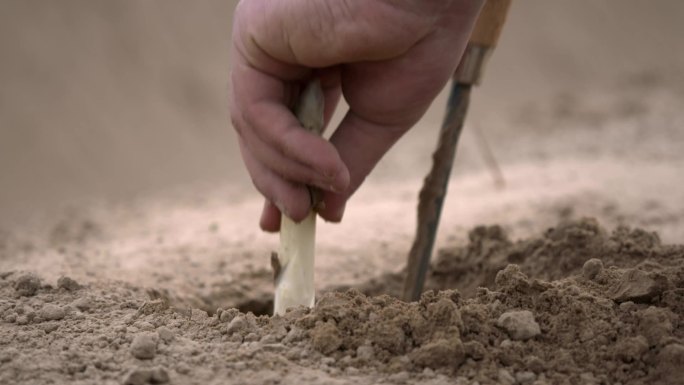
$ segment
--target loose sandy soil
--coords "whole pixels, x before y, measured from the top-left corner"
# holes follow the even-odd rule
[[[379,293],[392,293],[400,275],[385,276],[361,286],[372,297],[355,290],[329,292],[321,297],[314,309],[296,308],[282,317],[257,316],[234,309],[220,309],[210,316],[203,310],[179,307],[159,292],[111,282],[83,286],[67,276],[50,282],[30,273],[8,272],[0,273],[0,346],[1,383],[117,383],[132,384],[163,383],[193,384],[220,383],[253,384],[276,383],[426,383],[435,384],[464,383],[542,384],[569,383],[598,384],[680,383],[684,356],[684,246],[662,245],[656,233],[622,227],[609,234],[593,220],[585,219],[551,228],[541,236],[513,243],[498,226],[479,227],[470,232],[470,242],[462,248],[444,250],[430,271],[428,290],[419,302],[407,303]]]
[[[230,12],[235,2],[199,1],[190,9],[184,1],[147,2],[69,1],[37,5],[24,0],[0,3],[0,61],[0,359],[0,384],[12,384],[208,384],[514,384],[679,384],[684,363],[684,113],[684,53],[673,49],[681,41],[680,1],[661,1],[654,7],[639,1],[576,2],[529,0],[515,8],[483,85],[474,92],[472,111],[462,139],[427,284],[429,290],[418,303],[404,303],[390,297],[399,292],[404,264],[414,230],[416,198],[443,110],[443,94],[423,121],[397,144],[354,198],[342,224],[319,224],[316,278],[319,300],[314,310],[297,309],[283,317],[268,317],[272,292],[269,253],[277,247],[277,237],[256,229],[261,204],[242,170],[224,107]],[[481,137],[486,137],[505,177],[505,187],[497,187],[482,156]]]

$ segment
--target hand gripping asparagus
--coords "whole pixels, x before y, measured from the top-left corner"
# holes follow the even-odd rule
[[[280,234],[280,253],[271,255],[274,271],[275,289],[274,314],[284,314],[286,309],[302,305],[312,307],[315,301],[314,278],[314,264],[316,213],[314,209],[317,204],[317,193],[314,188],[307,186],[310,195],[312,207],[307,217],[298,224],[286,216],[282,215]],[[319,81],[315,80],[308,84],[301,95],[295,113],[302,126],[313,133],[320,135],[322,131],[324,123],[323,111],[324,107],[323,93]]]

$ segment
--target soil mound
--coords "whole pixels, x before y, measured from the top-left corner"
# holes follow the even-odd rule
[[[464,297],[472,297],[481,286],[494,290],[496,274],[510,264],[516,264],[524,274],[530,277],[550,281],[581,274],[585,263],[591,259],[599,259],[603,266],[634,267],[647,271],[679,264],[684,253],[684,246],[662,245],[657,233],[621,226],[610,232],[601,227],[595,219],[586,218],[579,220],[564,222],[544,232],[541,236],[512,242],[501,226],[479,226],[470,231],[468,245],[440,250],[430,268],[426,281],[426,289],[438,290],[458,289]],[[371,280],[358,289],[368,295],[387,294],[400,297],[404,276],[403,272],[398,274],[390,273]]]
[[[620,228],[609,234],[590,219],[554,227],[538,238],[511,243],[497,226],[473,229],[469,245],[442,253],[431,271],[431,286],[458,284],[474,294],[467,298],[456,290],[427,291],[418,302],[406,303],[387,295],[369,296],[355,290],[325,293],[313,309],[295,308],[282,317],[257,316],[234,309],[220,309],[210,316],[202,310],[175,308],[168,302],[136,287],[114,282],[86,286],[66,277],[52,284],[31,273],[9,272],[0,274],[0,383],[100,383],[123,384],[173,383],[182,384],[228,383],[244,384],[325,383],[534,384],[578,383],[591,384],[680,384],[684,357],[684,247],[661,245],[656,235],[642,231]],[[471,289],[482,282],[486,287]]]

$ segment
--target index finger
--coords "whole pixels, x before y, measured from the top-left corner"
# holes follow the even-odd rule
[[[235,107],[246,126],[239,129],[251,129],[260,139],[285,156],[298,162],[311,169],[312,174],[309,180],[318,179],[328,180],[332,191],[345,189],[349,182],[349,173],[335,147],[325,140],[304,130],[288,106],[292,94],[296,92],[298,87],[296,82],[289,82],[263,72],[242,61],[235,66],[231,75]],[[307,182],[304,180],[295,182]]]

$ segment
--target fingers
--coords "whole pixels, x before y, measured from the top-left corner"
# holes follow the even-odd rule
[[[435,38],[421,43],[412,48],[411,52],[398,59],[379,63],[361,63],[344,67],[341,78],[345,98],[350,106],[350,110],[331,139],[350,174],[350,184],[344,192],[326,193],[324,197],[325,209],[320,212],[322,217],[330,221],[340,221],[344,212],[344,203],[351,196],[382,157],[406,131],[420,119],[436,96],[448,81],[460,53],[460,46],[450,50],[452,45],[447,38]],[[439,60],[434,60],[433,53],[439,52],[444,56]]]
[[[301,163],[320,175],[311,175],[309,179],[314,180],[321,176],[332,180],[333,184],[346,185],[346,170],[334,147],[321,138],[304,130],[288,107],[294,85],[287,85],[282,81],[260,72],[248,66],[237,66],[232,75],[231,115],[236,125],[236,129],[243,135],[254,134],[269,147],[280,153],[285,157]]]
[[[265,200],[260,220],[260,226],[262,230],[269,232],[277,232],[280,230],[281,218],[281,214],[277,207],[273,203],[268,200]]]
[[[254,184],[258,191],[278,208],[279,211],[296,221],[302,220],[308,215],[311,203],[308,191],[304,185],[291,182],[281,177],[259,162],[253,155],[242,139],[240,139],[240,146],[242,157]],[[272,229],[272,217],[268,216],[264,219],[265,225]]]
[[[289,85],[280,80],[258,71],[246,64],[238,57],[231,76],[232,81],[231,94],[229,101],[232,122],[240,137],[240,145],[244,161],[257,189],[287,215],[295,220],[303,219],[308,211],[310,202],[304,184],[313,185],[325,190],[340,191],[346,189],[349,182],[349,173],[333,145],[322,138],[310,133],[303,129],[288,107],[292,94],[296,95],[296,85]],[[326,90],[331,99],[326,104],[326,112],[331,116],[335,101],[339,98],[339,90],[335,89],[333,81]],[[271,222],[274,215],[265,215],[264,226],[270,229],[275,229]]]
[[[309,167],[295,159],[288,157],[263,141],[253,130],[247,129],[244,129],[239,132],[245,146],[249,148],[251,154],[262,164],[283,178],[291,181],[314,186],[327,190],[333,190],[345,188],[348,183],[346,179],[341,180],[342,185],[338,179],[322,176],[320,172]],[[343,176],[346,178],[346,172]]]
[[[338,222],[342,219],[347,199],[355,192],[382,157],[410,127],[410,124],[388,126],[374,123],[359,116],[353,111],[349,111],[330,140],[338,150],[340,156],[348,168],[351,178],[347,189],[340,192],[324,192],[324,208],[318,212],[326,221]]]
[[[255,147],[253,152],[264,164],[286,178],[300,183],[311,184],[334,191],[340,191],[346,188],[349,182],[349,176],[348,171],[339,156],[334,146],[322,138],[303,129],[290,111],[282,103],[268,102],[259,102],[249,106],[244,116],[247,130],[244,135],[251,138],[249,145],[259,146],[259,151]],[[251,137],[254,133],[257,138]]]
[[[341,221],[346,202],[386,152],[420,117],[451,74],[463,49],[480,5],[456,7],[457,2],[346,2],[309,1],[273,2],[255,0],[239,4],[235,14],[231,76],[231,118],[240,136],[240,146],[243,158],[256,187],[268,200],[259,223],[265,230],[278,231],[280,212],[296,220],[303,219],[309,209],[310,203],[305,185],[314,185],[323,189],[325,207],[319,214],[329,221]],[[290,109],[298,96],[298,85],[315,74],[322,82],[326,99],[324,121],[329,121],[341,92],[340,84],[344,84],[344,95],[351,109],[329,142],[303,129]],[[457,32],[456,44],[449,28]]]

